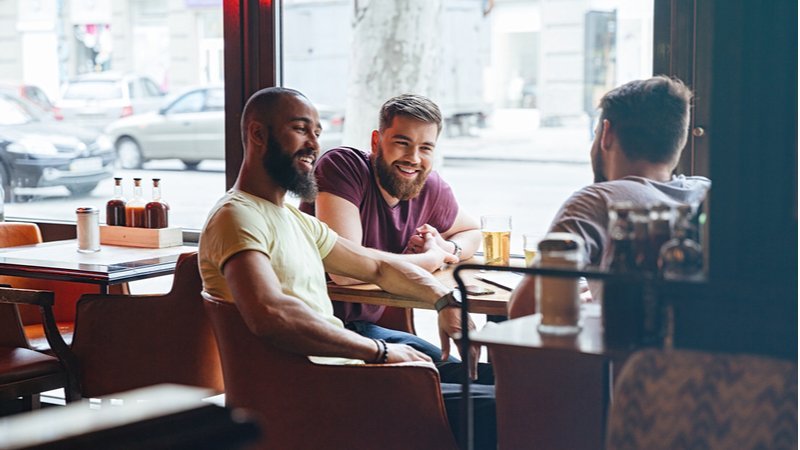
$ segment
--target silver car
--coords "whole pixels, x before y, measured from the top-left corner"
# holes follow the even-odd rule
[[[139,169],[145,161],[160,159],[180,159],[188,169],[195,169],[203,159],[224,159],[225,134],[224,129],[224,91],[223,86],[210,85],[188,89],[165,103],[164,107],[155,112],[131,116],[116,121],[110,125],[105,130],[115,144],[117,150],[119,164],[125,169]],[[323,130],[320,145],[323,151],[341,144],[343,114],[323,106],[318,106]]]
[[[164,92],[148,77],[132,74],[122,74],[114,72],[99,72],[82,75],[70,80],[63,85],[60,99],[55,106],[57,115],[61,116],[64,122],[98,130],[101,130],[116,119],[150,111],[156,110],[163,101]]]
[[[123,168],[130,169],[141,168],[143,162],[155,159],[180,159],[188,168],[193,169],[204,159],[224,159],[224,91],[222,86],[206,86],[187,90],[156,111],[124,118],[116,121],[106,128],[106,132],[115,144],[117,150],[119,163]]]

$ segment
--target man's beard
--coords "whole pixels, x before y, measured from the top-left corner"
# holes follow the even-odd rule
[[[608,181],[603,167],[604,162],[602,156],[602,151],[599,147],[599,137],[593,144],[594,146],[591,157],[592,168],[594,176],[594,182],[596,183]]]
[[[408,200],[417,196],[421,191],[430,172],[430,169],[418,172],[417,176],[411,180],[406,180],[402,178],[394,172],[394,167],[386,162],[383,156],[383,150],[378,143],[378,152],[376,157],[372,163],[380,184],[391,196],[400,200]]]
[[[294,164],[294,158],[309,155],[315,155],[316,152],[310,148],[299,150],[293,154],[288,154],[272,136],[269,136],[267,142],[267,150],[262,162],[263,166],[272,179],[281,187],[305,201],[313,201],[317,194],[317,185],[313,170],[307,173],[300,171]]]

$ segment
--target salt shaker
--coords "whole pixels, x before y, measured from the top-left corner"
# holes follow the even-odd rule
[[[99,210],[91,207],[82,207],[76,209],[77,222],[76,220],[77,228],[78,252],[85,253],[92,253],[100,250],[99,215]]]

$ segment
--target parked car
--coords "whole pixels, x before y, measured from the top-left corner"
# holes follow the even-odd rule
[[[124,169],[139,169],[145,161],[160,159],[180,159],[188,169],[195,169],[203,159],[224,159],[225,138],[224,129],[224,90],[222,86],[212,85],[190,88],[165,102],[164,106],[157,111],[135,115],[117,120],[107,127],[105,131],[113,141],[117,150],[119,163]],[[341,141],[341,130],[344,116],[327,107],[319,107],[323,131],[321,146],[325,149],[338,145]]]
[[[6,202],[12,199],[12,187],[31,187],[64,186],[74,194],[85,194],[93,190],[101,180],[111,177],[116,158],[111,139],[96,131],[85,129],[58,122],[26,100],[0,91],[0,183],[4,188]]]
[[[13,82],[0,81],[0,91],[8,94],[14,97],[19,97],[24,99],[38,107],[45,112],[51,115],[58,120],[62,118],[56,114],[54,104],[44,91],[39,87],[35,85]]]
[[[56,110],[65,122],[101,130],[114,120],[140,113],[156,110],[162,102],[164,94],[153,80],[145,76],[112,72],[101,72],[82,75],[68,81],[62,87],[61,99],[56,102]]]

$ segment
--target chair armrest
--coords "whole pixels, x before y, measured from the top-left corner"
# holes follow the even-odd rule
[[[45,332],[45,336],[53,353],[59,360],[64,367],[67,373],[68,382],[65,388],[67,401],[79,398],[77,380],[78,363],[77,359],[65,342],[58,329],[53,311],[54,299],[54,293],[50,291],[19,289],[8,287],[0,287],[0,303],[20,305],[32,305],[38,307],[42,316],[42,324]]]

